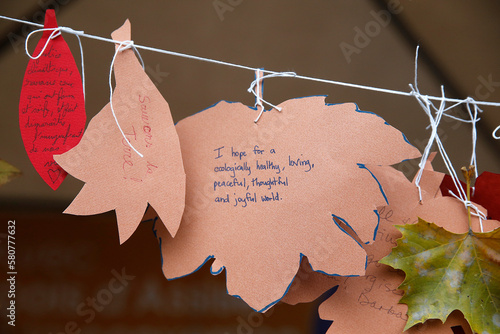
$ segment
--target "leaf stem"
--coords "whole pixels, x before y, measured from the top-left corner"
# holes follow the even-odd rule
[[[464,167],[461,168],[463,174],[466,180],[467,190],[466,188],[467,201],[469,201],[470,203],[471,198],[470,194],[471,184],[471,179],[473,178],[475,167],[471,164],[468,168]],[[470,206],[467,206],[468,220],[469,225],[469,229],[470,231],[472,227],[471,214],[471,210]]]

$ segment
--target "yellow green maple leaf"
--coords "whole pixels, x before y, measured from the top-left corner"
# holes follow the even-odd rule
[[[0,159],[0,186],[8,182],[15,177],[20,176],[21,174],[20,170],[8,163],[3,160]]]
[[[403,236],[391,253],[379,262],[404,271],[407,276],[399,288],[406,292],[399,302],[408,305],[408,319],[405,330],[428,319],[439,319],[444,322],[450,313],[455,310],[461,310],[474,332],[482,334],[500,334],[500,227],[488,233],[476,233],[471,230],[463,234],[454,234],[432,223],[419,219],[418,223],[414,224],[396,226]]]

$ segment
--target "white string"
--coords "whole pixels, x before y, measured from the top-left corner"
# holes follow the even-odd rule
[[[294,77],[297,75],[293,72],[283,72],[275,73],[264,75],[260,78],[260,73],[262,73],[264,69],[256,69],[256,77],[254,81],[253,80],[247,92],[252,92],[256,99],[255,107],[259,106],[261,108],[260,112],[258,116],[254,121],[256,123],[258,122],[262,115],[265,110],[264,105],[263,107],[263,102],[270,106],[270,107],[279,111],[283,109],[263,99],[261,95],[261,91],[263,90],[260,86],[264,79],[275,77]]]
[[[330,84],[378,92],[411,97],[415,96],[413,91],[407,92],[381,88],[370,86],[350,83],[332,80],[318,78],[295,74],[294,78]],[[201,61],[248,70],[255,72],[258,68],[207,58],[172,51],[151,47],[139,45],[135,44],[135,48],[175,56]],[[122,43],[120,41],[89,34],[83,33],[79,35],[88,38],[116,44]],[[0,15],[0,18],[3,19],[30,25],[37,26],[41,26],[41,25],[27,21],[12,18]],[[477,105],[500,107],[500,102],[475,101]],[[462,103],[464,100],[452,98],[444,98],[445,102]],[[280,75],[287,72],[282,72],[267,70],[262,70],[263,73]],[[434,96],[426,96],[427,100],[441,101],[443,98]],[[74,32],[65,31],[69,33],[76,33]]]
[[[427,97],[420,94],[418,86],[418,56],[419,46],[417,46],[415,59],[414,74],[414,85],[410,84],[412,94],[417,100],[420,105],[429,118],[432,131],[427,144],[422,155],[421,160],[419,164],[419,170],[415,179],[415,184],[417,187],[419,195],[419,201],[422,202],[422,195],[420,183],[423,172],[430,153],[430,150],[436,138],[437,134],[437,126],[436,121],[433,117],[430,108],[431,103]]]
[[[434,119],[432,114],[431,109],[432,104],[427,97],[420,95],[418,90],[418,86],[414,87],[410,85],[418,102],[429,118],[430,122],[431,130],[431,134],[428,142],[425,148],[420,162],[418,166],[420,168],[416,177],[415,182],[418,189],[420,203],[422,200],[422,195],[420,183],[421,178],[427,161],[430,154],[430,151],[434,142],[438,143],[440,141],[438,132],[437,132],[440,121],[444,112],[444,100],[441,101],[440,106]],[[443,99],[444,97],[444,90],[442,86]],[[417,80],[415,80],[415,84],[417,84]]]
[[[456,116],[444,113],[443,112],[443,116],[445,116],[458,121],[465,123],[474,123],[474,120],[466,120]],[[480,118],[477,119],[480,120]]]
[[[403,96],[415,97],[430,119],[430,125],[432,132],[419,164],[420,169],[416,178],[416,184],[419,190],[419,197],[422,201],[420,182],[422,173],[429,155],[432,144],[436,142],[442,157],[456,187],[459,191],[460,197],[454,196],[461,200],[466,206],[474,209],[481,216],[485,215],[481,212],[466,199],[464,191],[458,181],[457,176],[437,132],[438,125],[443,115],[461,121],[473,123],[473,151],[470,164],[476,164],[475,148],[477,139],[476,124],[479,120],[478,113],[483,111],[478,108],[479,105],[500,107],[500,103],[496,102],[476,101],[470,98],[463,100],[444,97],[444,88],[441,87],[442,97],[421,95],[418,88],[417,79],[417,72],[418,46],[415,64],[415,87],[410,84],[411,92],[406,92],[324,79],[282,72],[264,70],[243,65],[166,50],[146,46],[136,45],[131,41],[119,41],[88,34],[65,27],[54,28],[50,39],[55,38],[57,33],[61,31],[93,39],[121,45],[116,51],[111,64],[109,81],[110,89],[110,102],[113,115],[122,135],[130,146],[138,155],[142,156],[130,143],[122,131],[113,109],[111,76],[115,59],[118,52],[128,48],[132,47],[141,60],[144,69],[144,64],[137,49],[141,49],[181,57],[254,71],[261,71],[268,74],[253,82],[249,89],[257,97],[257,103],[262,109],[257,121],[260,117],[264,109],[262,103],[263,102],[279,110],[277,107],[260,98],[253,88],[258,82],[266,77],[287,76],[307,80],[367,90]],[[471,120],[467,121],[445,113],[446,111],[466,102]],[[43,25],[0,15],[0,18],[16,22],[39,27],[43,27]],[[500,124],[491,135],[496,139],[500,139],[495,133],[500,129]],[[456,104],[445,109],[445,102],[452,102]],[[431,101],[441,101],[438,109]],[[28,35],[26,43],[26,52],[32,58],[27,49],[27,42],[33,32]],[[82,73],[83,71],[83,52],[79,37],[82,59]],[[474,117],[470,109],[470,104],[474,104]],[[436,111],[436,117],[432,117],[431,108]],[[40,54],[46,49],[47,43]],[[482,223],[480,219],[482,231]]]
[[[419,47],[417,47],[415,59],[415,79],[414,86],[410,84],[413,94],[422,108],[429,118],[430,122],[430,126],[432,131],[419,164],[419,170],[415,179],[415,183],[418,189],[420,202],[422,202],[422,196],[420,182],[432,145],[435,142],[447,169],[458,192],[458,196],[449,190],[450,194],[464,204],[465,208],[475,210],[471,214],[479,218],[481,232],[483,232],[483,225],[482,220],[486,219],[486,215],[477,208],[472,202],[467,199],[467,195],[461,184],[450,159],[446,151],[437,130],[443,115],[450,116],[444,112],[463,103],[467,103],[467,108],[472,124],[472,151],[470,164],[476,166],[477,162],[476,155],[476,149],[477,135],[476,124],[479,119],[477,114],[483,111],[477,107],[475,100],[470,97],[455,104],[450,107],[446,107],[446,99],[443,85],[441,88],[441,101],[438,108],[430,101],[428,97],[420,94],[418,87],[418,53]],[[470,107],[471,104],[474,105],[474,116]],[[432,108],[436,111],[435,116],[432,115]],[[457,120],[466,121],[461,119],[456,118]],[[476,179],[477,177],[477,168],[476,170]]]
[[[477,135],[477,122],[481,119],[478,116],[479,112],[483,112],[482,111],[475,103],[474,99],[470,98],[468,98],[467,104],[467,108],[470,118],[472,122],[472,154],[471,156],[470,165],[474,166],[475,176],[476,180],[478,176],[479,175],[477,161],[476,153]],[[472,103],[474,106],[474,115],[472,112],[470,106]]]
[[[115,51],[110,67],[109,77],[110,99],[110,105],[112,113],[118,128],[128,145],[142,158],[143,156],[130,142],[127,138],[122,129],[120,125],[114,110],[113,103],[113,93],[112,78],[113,68],[116,57],[118,53],[126,50],[132,48],[139,58],[141,63],[144,70],[144,63],[140,54],[136,48],[133,41],[127,40],[116,44],[119,44]]]
[[[483,225],[482,221],[487,219],[486,215],[481,211],[480,211],[478,207],[471,202],[467,200],[464,201],[453,192],[454,191],[449,190],[449,194],[451,195],[462,202],[463,202],[464,205],[466,209],[470,208],[476,212],[471,211],[471,215],[478,217],[480,222],[480,227],[481,233],[484,233]]]
[[[81,53],[81,60],[82,80],[82,84],[84,101],[85,101],[86,95],[86,90],[85,75],[84,58],[83,54],[83,50],[81,40],[79,35],[76,35],[79,45]]]
[[[479,219],[480,229],[482,233],[484,231],[483,226],[483,220],[487,219],[485,214],[481,211],[471,202],[467,199],[467,195],[460,182],[453,166],[449,158],[439,137],[438,137],[436,141],[441,155],[449,172],[451,176],[456,189],[459,191],[459,196],[456,196],[450,189],[449,191],[452,195],[463,203],[466,209],[470,208],[476,212],[471,211],[471,215],[477,216]],[[475,160],[475,152],[473,152],[473,157]]]
[[[265,110],[262,101],[261,95],[263,95],[263,89],[264,88],[260,87],[262,82],[263,85],[262,79],[263,80],[260,75],[262,69],[258,69],[256,72],[256,78],[252,83],[249,89],[249,92],[252,91],[256,98],[255,107],[259,106],[261,108],[260,112],[258,116],[254,121],[254,123],[257,123],[260,118]],[[252,89],[255,85],[256,87],[256,91]]]
[[[30,58],[35,60],[40,58],[44,52],[48,45],[50,41],[60,35],[60,30],[57,28],[45,28],[41,29],[35,30],[29,33],[27,37],[25,43],[25,49],[26,53]],[[28,43],[31,36],[35,33],[39,32],[43,32],[45,31],[52,31],[52,32],[46,42],[39,54],[36,56],[32,56],[29,52],[28,47]]]
[[[500,139],[500,136],[497,136],[496,133],[499,129],[500,131],[500,125],[498,126],[497,126],[493,132],[492,136],[496,139]]]
[[[47,48],[50,41],[61,35],[61,31],[66,32],[72,34],[76,36],[78,40],[80,51],[81,60],[82,78],[82,84],[84,100],[85,100],[85,77],[84,60],[83,49],[80,37],[86,34],[82,31],[76,31],[70,28],[66,27],[57,27],[55,28],[44,28],[35,30],[29,33],[26,39],[25,44],[25,52],[30,58],[35,60],[40,58]],[[44,45],[42,49],[37,56],[32,56],[29,51],[28,46],[29,40],[33,34],[40,32],[44,32],[47,31],[52,31],[52,32]]]

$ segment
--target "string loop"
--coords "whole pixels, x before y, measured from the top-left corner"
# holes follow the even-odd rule
[[[418,189],[420,202],[422,202],[422,196],[420,184],[421,179],[432,145],[436,143],[441,156],[452,179],[454,185],[458,192],[458,195],[449,190],[451,195],[463,203],[466,209],[470,208],[473,212],[470,213],[479,218],[481,232],[483,232],[483,225],[482,221],[487,219],[486,215],[478,209],[478,207],[468,200],[466,192],[463,188],[437,131],[443,115],[465,122],[472,123],[472,150],[470,164],[475,166],[476,179],[478,174],[476,152],[477,134],[476,123],[481,119],[477,116],[483,111],[477,106],[477,102],[471,97],[461,100],[450,107],[446,107],[446,99],[443,85],[441,88],[441,100],[438,108],[431,102],[429,97],[421,95],[418,88],[418,48],[417,46],[415,61],[415,87],[410,84],[412,90],[412,94],[417,100],[420,105],[429,118],[432,131],[419,164],[419,170],[415,179],[415,183]],[[445,113],[447,111],[462,104],[466,104],[470,120],[464,120]],[[470,105],[475,107],[473,112]],[[436,112],[434,117],[431,110]]]
[[[263,99],[262,96],[263,89],[260,85],[263,83],[264,79],[275,77],[296,77],[296,73],[292,72],[283,72],[273,73],[264,75],[260,75],[265,71],[262,69],[256,69],[256,78],[251,84],[247,91],[253,94],[256,98],[255,107],[259,106],[261,108],[260,112],[258,116],[254,121],[256,123],[258,122],[262,115],[265,110],[263,103],[265,103],[274,109],[280,111],[283,109]]]
[[[483,225],[482,221],[487,219],[487,217],[475,204],[468,200],[463,200],[453,192],[454,191],[449,190],[449,194],[454,197],[460,201],[464,204],[466,211],[469,208],[474,211],[471,211],[471,215],[478,217],[480,222],[480,227],[481,233],[484,233]]]
[[[80,51],[81,60],[82,80],[83,95],[85,101],[85,75],[84,60],[83,49],[81,41],[80,36],[85,36],[84,31],[78,31],[68,27],[58,27],[54,28],[43,28],[35,30],[29,33],[26,39],[25,44],[25,52],[31,59],[35,60],[40,58],[43,54],[51,41],[61,35],[61,32],[64,32],[72,34],[76,36],[78,40]],[[40,32],[44,32],[46,31],[51,31],[50,35],[42,49],[37,56],[32,55],[29,51],[28,46],[29,40],[33,34]]]
[[[500,130],[500,125],[496,127],[492,134],[493,138],[498,140],[499,138],[500,140],[500,136],[496,135],[497,131]]]
[[[120,125],[113,107],[113,92],[112,79],[113,69],[117,54],[129,49],[133,49],[133,50],[139,58],[141,63],[144,70],[144,63],[140,54],[136,48],[133,41],[129,40],[124,40],[126,41],[117,42],[118,46],[115,51],[110,67],[109,77],[110,99],[110,105],[111,111],[117,126],[124,139],[131,149],[135,152],[143,159],[143,154],[140,153],[130,142],[126,136]]]

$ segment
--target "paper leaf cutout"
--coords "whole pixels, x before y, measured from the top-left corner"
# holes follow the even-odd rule
[[[397,239],[400,235],[398,231],[390,226],[386,226],[388,222],[416,222],[417,218],[411,218],[411,213],[419,203],[418,190],[402,173],[391,167],[385,166],[368,166],[381,185],[390,205],[379,207],[378,212],[381,220],[374,246],[367,249],[369,262],[373,262],[374,252],[378,253],[377,260],[389,254],[392,248],[390,241]],[[292,305],[313,301],[321,295],[343,281],[342,278],[327,276],[321,273],[312,271],[303,259],[301,267],[292,285],[282,301]],[[434,198],[439,188],[443,175],[425,170],[421,182],[422,194],[425,201]],[[330,314],[325,320],[336,320]],[[351,278],[347,281],[351,283],[359,279]],[[370,266],[369,264],[366,271],[368,276]],[[353,321],[357,321],[357,316],[353,316]],[[337,294],[331,298],[335,299],[339,295]],[[351,314],[356,313],[350,309]]]
[[[293,305],[312,302],[328,291],[339,285],[343,281],[344,277],[340,276],[332,276],[313,270],[310,265],[307,257],[303,257],[298,271],[284,297],[280,301],[280,302]]]
[[[405,276],[388,266],[378,263],[379,259],[390,253],[396,241],[402,234],[391,225],[413,223],[417,221],[416,211],[431,217],[439,210],[449,213],[458,208],[453,204],[459,204],[458,210],[462,218],[467,216],[461,210],[464,206],[454,199],[448,198],[458,203],[444,203],[445,206],[437,209],[430,204],[441,198],[439,188],[444,174],[433,172],[428,163],[428,170],[424,170],[421,182],[423,204],[419,204],[418,190],[403,174],[390,167],[382,166],[368,166],[382,186],[390,204],[379,208],[380,222],[376,240],[373,244],[364,246],[368,255],[368,264],[365,277],[329,277],[320,273],[305,271],[303,266],[295,278],[292,286],[283,301],[293,304],[311,301],[338,284],[337,291],[320,305],[319,312],[322,319],[334,320],[327,334],[341,333],[360,334],[368,333],[379,334],[402,334],[406,321],[406,305],[398,304],[402,293],[398,288]],[[441,321],[429,320],[420,326],[416,326],[404,332],[407,334],[420,333],[453,333],[451,327],[460,326],[467,333],[471,333],[470,328],[459,312],[454,312],[443,325]]]
[[[117,118],[128,140],[143,156],[142,158],[134,152],[120,132],[108,104],[91,120],[80,144],[65,154],[55,157],[56,161],[70,174],[86,183],[84,187],[65,212],[77,215],[90,215],[115,210],[118,224],[120,243],[125,242],[132,234],[140,222],[149,203],[156,211],[173,237],[177,232],[184,207],[185,195],[185,178],[179,142],[168,104],[144,71],[132,49],[118,52],[114,65],[116,85],[113,95],[113,107]],[[131,23],[127,20],[124,25],[112,34],[113,40],[131,40]]]
[[[0,160],[0,186],[5,184],[12,180],[12,179],[21,175],[21,171],[15,167],[5,161],[1,159]]]
[[[81,139],[86,122],[85,107],[81,77],[70,50],[62,35],[49,40],[53,30],[46,30],[43,34],[33,54],[35,56],[39,55],[47,43],[47,47],[38,59],[30,59],[24,77],[19,106],[19,121],[21,133],[26,151],[34,167],[46,183],[54,190],[58,188],[67,174],[53,159],[53,155],[64,153],[76,145]],[[54,10],[46,10],[44,28],[58,28]]]
[[[325,319],[334,319],[333,323],[327,333],[343,333],[360,334],[369,332],[375,334],[398,334],[403,332],[407,319],[407,305],[398,304],[403,292],[397,288],[404,279],[404,274],[378,262],[382,254],[388,254],[400,233],[385,219],[380,222],[380,236],[373,245],[366,245],[369,260],[366,275],[362,277],[344,278],[340,280],[338,289],[329,299],[322,303],[319,309],[320,316]],[[427,321],[423,324],[404,331],[405,334],[424,333],[444,333],[453,334],[451,326],[461,326],[466,333],[470,333],[467,323],[460,314],[456,313],[449,317],[444,324],[440,321]],[[386,215],[393,213],[389,211],[382,214]]]
[[[476,179],[475,185],[475,189],[472,193],[471,198],[472,201],[481,205],[487,209],[488,213],[488,219],[500,220],[500,174],[497,174],[485,171]],[[441,185],[441,192],[446,196],[451,196],[449,190],[453,191],[453,193],[458,194],[458,192],[452,180],[451,176],[446,175]],[[461,182],[463,189],[466,189],[466,183]]]
[[[499,311],[500,303],[500,228],[488,233],[477,233],[469,232],[461,234],[452,233],[432,223],[420,219],[417,224],[401,226],[396,226],[403,235],[398,241],[398,245],[392,252],[380,262],[404,271],[406,275],[405,282],[399,287],[406,292],[400,302],[408,305],[408,321],[405,329],[409,328],[416,324],[432,318],[439,319],[444,322],[449,314],[454,310],[460,310],[468,321],[473,331],[480,333],[500,333],[500,315]]]
[[[378,221],[376,207],[385,203],[379,184],[364,164],[390,165],[405,159],[417,157],[421,154],[404,139],[403,135],[374,114],[360,111],[354,104],[325,105],[325,97],[318,96],[289,100],[281,104],[282,112],[266,111],[258,123],[253,123],[258,111],[239,103],[221,102],[206,110],[179,122],[176,127],[179,135],[187,177],[186,208],[180,230],[174,240],[160,228],[157,232],[162,246],[164,275],[171,280],[197,271],[208,259],[215,258],[211,271],[216,274],[226,269],[228,293],[239,297],[256,310],[264,311],[282,298],[296,273],[302,256],[307,256],[314,270],[333,275],[363,275],[365,270],[366,254],[362,247],[335,224],[332,215],[339,217],[354,229],[363,242],[373,241]]]

